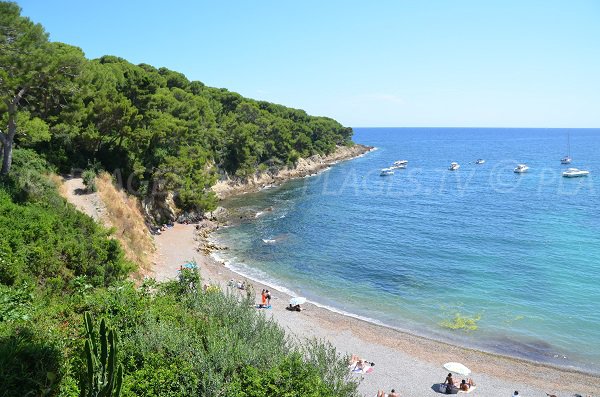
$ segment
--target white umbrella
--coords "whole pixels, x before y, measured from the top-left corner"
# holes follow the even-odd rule
[[[306,298],[302,297],[293,297],[295,298],[291,298],[289,302],[290,304],[290,305],[294,306],[303,304],[306,302]]]
[[[449,362],[443,365],[443,367],[447,370],[454,373],[461,375],[467,376],[467,375],[471,374],[471,370],[462,364],[461,363],[453,362]]]

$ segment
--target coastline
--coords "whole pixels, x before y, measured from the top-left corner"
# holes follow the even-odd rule
[[[211,189],[217,194],[219,199],[223,199],[244,193],[255,192],[267,187],[280,184],[295,179],[313,175],[320,172],[337,163],[356,158],[375,149],[373,147],[355,143],[353,146],[338,146],[335,151],[326,156],[316,155],[306,158],[300,158],[293,167],[287,167],[257,173],[251,177],[247,178],[228,177],[217,182]]]
[[[272,309],[261,311],[276,321],[290,334],[298,338],[317,338],[329,340],[342,354],[356,354],[378,364],[372,373],[364,375],[359,390],[365,396],[375,395],[378,390],[395,388],[403,396],[438,395],[433,386],[443,381],[446,374],[441,365],[449,361],[460,361],[473,370],[473,376],[478,386],[475,393],[480,396],[510,395],[517,389],[521,395],[544,396],[548,393],[561,395],[594,395],[598,377],[578,370],[559,367],[458,346],[416,335],[370,322],[352,315],[346,315],[309,302],[301,313],[285,311],[285,307],[290,296],[284,291],[278,290],[273,295]],[[179,225],[156,238],[158,251],[162,257],[156,260],[156,279],[162,281],[175,277],[180,264],[193,259],[198,263],[204,282],[218,285],[232,293],[243,292],[236,289],[228,289],[227,282],[233,280],[249,280],[210,256],[212,243],[207,239],[216,224],[208,222],[200,225],[198,231],[194,225]],[[331,162],[321,159],[313,162],[321,168],[295,174],[286,178],[278,174],[279,179],[255,179],[249,183],[232,183],[223,197],[259,190],[265,186],[312,174],[328,167]],[[276,289],[260,280],[251,280],[259,302],[258,292],[263,288]],[[339,160],[340,161],[355,157],[365,152]]]
[[[356,354],[376,363],[374,371],[364,375],[359,388],[361,395],[372,397],[380,389],[396,389],[404,396],[417,396],[441,395],[431,388],[444,380],[446,373],[441,364],[450,361],[461,362],[473,370],[473,377],[478,386],[474,393],[479,396],[493,397],[512,394],[515,389],[524,396],[543,396],[547,393],[572,396],[576,393],[587,395],[596,394],[598,377],[575,370],[571,370],[457,346],[415,335],[341,314],[310,303],[305,304],[303,312],[290,312],[284,309],[291,296],[264,283],[247,279],[198,249],[198,245],[203,238],[203,228],[197,230],[195,225],[177,225],[156,238],[159,254],[155,276],[159,282],[175,278],[180,264],[186,261],[195,260],[205,283],[220,286],[223,290],[235,294],[244,294],[246,292],[226,286],[229,280],[245,280],[253,285],[259,303],[259,291],[265,287],[273,292],[272,309],[257,309],[274,320],[294,338],[316,338],[328,340],[343,354]]]

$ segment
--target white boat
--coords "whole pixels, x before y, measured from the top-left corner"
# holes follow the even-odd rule
[[[561,176],[570,178],[575,177],[580,177],[589,175],[590,172],[586,170],[580,170],[576,168],[569,168],[561,174],[563,175]]]
[[[484,164],[485,162],[485,160],[483,159],[477,159],[475,162],[475,164]]]
[[[561,158],[561,164],[569,164],[572,162],[572,158],[570,156],[570,134],[568,134],[568,153],[565,157]]]
[[[394,174],[394,170],[391,168],[382,168],[381,171],[380,176],[385,176],[392,175]]]
[[[452,162],[449,167],[448,169],[452,171],[456,170],[460,168],[460,165],[456,162]]]
[[[391,167],[389,168],[392,169],[404,169],[407,167],[408,161],[406,160],[401,160],[399,161],[395,161]]]
[[[518,164],[516,168],[514,170],[515,173],[523,173],[528,171],[529,167],[525,164]]]

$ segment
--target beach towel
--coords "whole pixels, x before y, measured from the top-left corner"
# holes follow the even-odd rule
[[[259,309],[271,309],[272,307],[273,306],[269,305],[256,304],[255,307]]]

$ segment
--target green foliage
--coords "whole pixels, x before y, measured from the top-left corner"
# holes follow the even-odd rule
[[[87,169],[82,172],[82,180],[87,192],[91,193],[97,191],[96,180],[97,174],[95,170],[91,169]]]
[[[0,37],[0,45],[4,44],[0,64],[0,72],[7,75],[7,90],[1,93],[8,100],[21,87],[30,87],[33,81],[37,89],[27,89],[25,101],[20,101],[15,141],[18,146],[34,147],[62,171],[85,167],[88,162],[98,160],[109,173],[117,170],[136,187],[148,186],[138,190],[144,194],[162,194],[164,190],[173,190],[182,209],[211,211],[216,205],[218,199],[208,189],[217,181],[218,169],[230,175],[245,178],[260,170],[295,163],[300,157],[330,153],[338,145],[351,143],[352,130],[329,118],[308,116],[304,111],[262,101],[256,101],[226,90],[208,87],[197,81],[190,82],[183,74],[163,68],[158,69],[146,64],[134,65],[121,58],[107,55],[95,60],[85,60],[79,49],[59,43],[50,43],[43,28],[20,16],[19,6],[2,1],[3,15],[1,22],[15,32],[14,37]],[[0,109],[0,120],[7,120],[12,113]]]
[[[53,396],[57,387],[61,366],[62,354],[58,345],[53,337],[41,329],[26,325],[12,328],[10,334],[0,332],[0,393],[4,396]]]
[[[59,196],[54,185],[39,171],[45,169],[44,162],[30,151],[16,151],[14,167],[13,172],[0,183],[0,233],[3,237],[0,241],[0,282],[10,285],[29,280],[42,285],[62,289],[75,277],[84,275],[91,285],[108,285],[117,280],[123,279],[132,268],[131,264],[125,261],[121,248],[116,240],[108,238],[109,232],[90,218],[76,210]]]
[[[86,312],[84,315],[84,319],[86,334],[84,353],[87,366],[87,371],[82,377],[80,392],[80,397],[119,397],[122,389],[123,373],[123,366],[117,363],[117,347],[118,339],[114,330],[108,328],[104,319],[101,320],[98,336],[96,334],[90,313]]]
[[[9,288],[0,284],[0,322],[5,321],[29,320],[32,309],[31,308],[33,297],[32,289],[29,285],[25,284],[15,288]],[[1,256],[0,261],[2,261]]]
[[[147,281],[139,288],[124,280],[134,266],[124,260],[120,245],[106,230],[65,202],[46,173],[81,168],[116,170],[145,194],[163,194],[173,190],[178,204],[185,209],[212,210],[217,200],[209,189],[220,173],[247,178],[257,171],[285,165],[312,154],[325,153],[349,143],[353,131],[328,118],[308,116],[304,111],[246,98],[226,90],[207,87],[176,72],[147,65],[133,65],[118,57],[109,56],[87,61],[79,49],[60,43],[49,42],[45,30],[20,14],[20,8],[14,3],[0,1],[0,147],[12,154],[12,168],[0,180],[0,396],[72,396],[100,394],[110,384],[118,389],[122,377],[122,396],[356,396],[356,383],[350,379],[344,361],[331,346],[314,341],[303,344],[292,342],[278,325],[254,309],[252,291],[242,300],[215,287],[201,288],[202,281],[196,269],[183,269],[180,279],[162,284]],[[102,320],[98,334],[91,324],[91,314],[110,320],[111,330]],[[86,326],[81,325],[81,314],[88,312]],[[86,172],[86,182],[90,185],[92,172]]]

